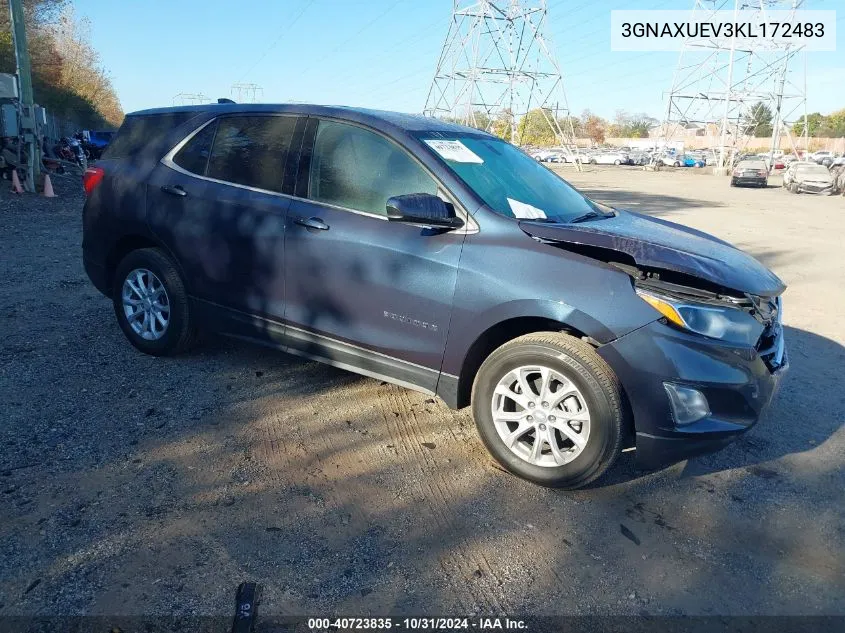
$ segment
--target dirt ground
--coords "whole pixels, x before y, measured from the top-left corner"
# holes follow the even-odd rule
[[[325,615],[445,614],[845,614],[845,381],[845,253],[845,199],[791,195],[780,189],[731,189],[726,180],[699,174],[592,168],[566,177],[600,200],[694,226],[736,243],[776,271],[789,285],[784,302],[791,370],[768,418],[746,437],[720,453],[652,473],[637,472],[627,452],[610,474],[585,491],[560,492],[534,486],[494,468],[477,437],[468,410],[454,412],[425,395],[247,344],[214,338],[190,355],[166,360],[143,356],[127,343],[117,325],[109,302],[95,291],[83,272],[80,255],[82,197],[65,182],[57,185],[61,199],[0,196],[0,519],[0,615],[231,615],[236,585],[246,579],[265,586],[261,613]]]

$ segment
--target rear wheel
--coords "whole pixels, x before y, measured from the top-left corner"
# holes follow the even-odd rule
[[[158,248],[147,248],[131,252],[119,264],[115,273],[112,294],[113,305],[118,322],[125,335],[136,348],[145,353],[158,356],[177,354],[189,348],[196,338],[196,330],[191,313],[190,304],[184,284],[171,260]]]
[[[523,478],[545,486],[572,489],[583,486],[601,476],[613,463],[620,452],[624,420],[621,389],[617,378],[605,361],[585,342],[562,333],[546,332],[522,336],[498,348],[483,362],[474,382],[472,396],[473,415],[482,441],[495,459],[507,470]]]
[[[617,159],[617,160],[614,161],[614,165],[618,166],[621,165],[621,161]]]

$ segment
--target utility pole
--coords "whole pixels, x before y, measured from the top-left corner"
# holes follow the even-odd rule
[[[9,0],[10,13],[13,43],[15,49],[18,81],[19,87],[19,120],[20,132],[26,149],[27,163],[25,189],[30,192],[35,192],[35,180],[40,177],[40,149],[37,142],[36,133],[34,102],[31,75],[31,66],[26,35],[22,0]]]

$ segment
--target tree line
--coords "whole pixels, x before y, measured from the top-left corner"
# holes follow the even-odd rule
[[[618,110],[613,120],[609,121],[586,109],[580,116],[556,117],[554,110],[546,108],[537,108],[531,110],[517,120],[514,127],[514,115],[508,110],[504,110],[494,118],[482,111],[474,111],[467,122],[470,126],[489,131],[495,135],[510,141],[513,131],[518,145],[549,146],[558,143],[555,137],[556,125],[564,135],[570,128],[576,138],[589,138],[593,143],[600,144],[608,137],[639,138],[648,138],[650,127],[657,124],[657,120],[645,114],[631,115],[622,110]],[[445,120],[462,123],[466,122],[455,118],[444,117]]]
[[[122,121],[124,114],[111,81],[90,41],[90,26],[87,21],[76,17],[70,0],[24,0],[25,23],[32,68],[32,79],[35,102],[47,109],[50,114],[72,122],[84,129],[115,129]],[[1,2],[0,7],[0,72],[15,74],[16,64],[8,2]]]
[[[810,136],[815,137],[830,138],[845,137],[845,107],[826,115],[816,112],[807,115],[806,125]],[[752,136],[763,137],[770,137],[773,132],[773,113],[770,107],[762,101],[756,103],[750,110],[744,121],[744,133]],[[805,124],[804,117],[800,116],[792,125],[792,133],[797,136],[802,136],[805,131]]]

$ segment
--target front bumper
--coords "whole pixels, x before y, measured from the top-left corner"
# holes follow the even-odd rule
[[[760,352],[753,348],[737,347],[678,330],[660,321],[656,321],[596,350],[615,371],[625,390],[632,409],[636,434],[636,456],[638,465],[647,469],[658,468],[694,456],[718,450],[755,425],[771,401],[788,366],[783,340],[782,330],[778,327],[775,353],[769,348]],[[678,426],[674,421],[664,382],[692,387],[705,395],[712,415],[691,424]]]
[[[817,185],[802,183],[797,186],[799,193],[805,193],[829,195],[835,192],[833,183],[826,185]]]

